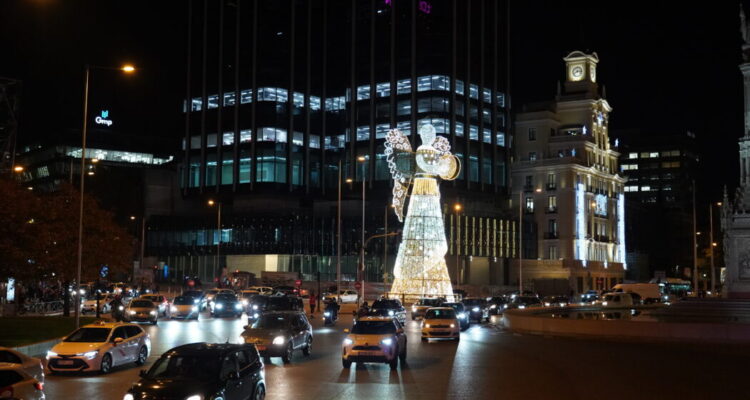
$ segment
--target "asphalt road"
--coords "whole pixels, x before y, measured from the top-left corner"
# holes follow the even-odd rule
[[[747,394],[742,382],[747,382],[746,365],[750,348],[678,344],[648,344],[607,342],[594,340],[553,338],[510,334],[499,327],[495,318],[491,324],[475,325],[463,333],[460,342],[420,342],[418,322],[407,321],[408,360],[394,372],[385,364],[364,364],[346,370],[342,368],[340,354],[344,328],[351,327],[351,316],[344,314],[335,327],[324,327],[318,313],[313,321],[315,329],[312,357],[304,357],[299,351],[289,366],[274,358],[266,367],[267,399],[608,399],[704,399],[745,398]],[[153,348],[146,367],[150,366],[160,354],[177,345],[194,342],[238,342],[246,318],[213,319],[204,313],[199,321],[160,321],[158,326],[142,325],[152,337]],[[107,375],[81,375],[47,376],[45,390],[49,399],[119,399],[138,377],[138,368],[134,366],[119,367]]]

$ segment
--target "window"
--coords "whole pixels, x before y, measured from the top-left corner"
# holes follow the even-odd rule
[[[625,186],[624,189],[625,192],[638,192],[638,186],[634,186],[630,185],[632,186]]]
[[[555,211],[557,207],[556,200],[556,196],[549,196],[548,199],[548,210],[551,211]]]
[[[236,359],[235,359],[234,355],[229,355],[224,358],[221,365],[220,374],[219,373],[220,378],[225,380],[229,378],[230,374],[237,371]]]
[[[652,188],[649,186],[641,186],[640,189],[640,191],[645,192],[652,191]]]
[[[534,201],[533,197],[526,197],[526,212],[531,213],[533,213],[534,209]]]
[[[537,156],[536,152],[530,152],[529,155],[529,161],[535,161],[537,160]]]
[[[531,141],[535,141],[536,139],[536,129],[534,128],[529,128],[528,131],[528,140]]]
[[[553,173],[548,173],[547,178],[547,190],[555,190],[556,188],[556,175]]]
[[[527,175],[525,178],[525,186],[530,187],[533,185],[533,176],[531,175]]]
[[[638,170],[638,165],[636,164],[622,164],[621,166],[621,170],[623,171],[632,170]]]
[[[551,260],[558,259],[557,247],[555,246],[550,246],[548,249],[548,258]]]

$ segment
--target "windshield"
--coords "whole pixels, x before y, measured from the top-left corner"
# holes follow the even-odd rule
[[[284,297],[273,297],[267,299],[267,303],[266,308],[268,310],[292,310],[291,302],[288,298]]]
[[[535,297],[531,297],[526,296],[522,297],[517,297],[516,299],[516,303],[525,304],[536,304],[541,303],[539,299]]]
[[[200,298],[202,296],[202,292],[198,291],[188,291],[183,293],[183,296],[187,296],[196,298]]]
[[[159,302],[159,296],[142,296],[141,299],[150,301],[151,302]]]
[[[442,305],[446,307],[452,307],[455,311],[460,312],[464,311],[464,305],[460,303],[446,303]]]
[[[399,309],[400,307],[399,303],[397,301],[393,300],[378,300],[373,303],[371,308],[376,309]]]
[[[218,359],[214,357],[189,355],[185,356],[174,355],[160,358],[148,372],[147,377],[153,379],[159,379],[163,378],[181,380],[212,381],[219,377],[216,371],[219,371]]]
[[[456,315],[455,310],[451,309],[431,309],[426,312],[425,319],[455,319]]]
[[[225,294],[221,294],[216,296],[215,301],[218,302],[222,301],[227,302],[236,302],[237,300],[235,296],[233,295]]]
[[[396,328],[393,322],[387,321],[358,321],[353,327],[351,331],[352,334],[389,334],[396,333]]]
[[[179,296],[174,299],[173,304],[178,305],[190,305],[194,304],[195,300],[191,297],[187,296]]]
[[[207,294],[215,295],[215,294],[219,293],[219,290],[217,289],[211,289],[207,291]]]
[[[292,316],[282,315],[264,315],[256,321],[252,326],[253,329],[287,329],[291,324],[291,320]]]
[[[437,299],[421,299],[418,304],[420,305],[429,306],[438,306],[440,303],[441,302]]]
[[[86,343],[101,342],[105,342],[107,339],[111,330],[110,328],[80,328],[68,337],[64,339],[64,342],[82,342]]]
[[[465,299],[463,302],[464,305],[468,307],[473,306],[483,306],[485,302],[480,299]]]
[[[136,300],[131,303],[130,307],[133,308],[153,308],[154,306],[152,302],[151,301],[143,300]]]

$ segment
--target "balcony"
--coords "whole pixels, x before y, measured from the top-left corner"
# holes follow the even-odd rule
[[[547,183],[546,186],[546,190],[549,191],[555,191],[556,189],[556,183]]]
[[[545,240],[558,239],[559,237],[558,233],[556,232],[545,232],[544,234],[544,238]]]
[[[545,207],[545,213],[548,214],[556,214],[557,212],[557,207],[555,206]]]

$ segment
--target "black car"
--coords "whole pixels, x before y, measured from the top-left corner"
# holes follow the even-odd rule
[[[563,307],[569,305],[569,299],[567,296],[557,295],[548,296],[544,297],[542,301],[545,307]]]
[[[140,400],[163,399],[263,399],[265,395],[264,366],[255,347],[248,344],[220,344],[194,343],[173,348],[162,355],[148,371],[141,370],[141,379],[130,388],[124,399]]]
[[[241,335],[246,343],[254,344],[262,356],[266,358],[275,357],[281,357],[284,363],[290,363],[294,351],[300,349],[306,357],[311,354],[313,336],[312,327],[303,311],[287,311],[275,312],[267,311],[262,315],[251,325],[245,326],[245,330]]]
[[[539,307],[543,306],[542,301],[536,296],[513,296],[510,301],[506,304],[504,306],[505,309],[523,309],[533,307]]]
[[[277,294],[290,295],[294,296],[299,294],[299,289],[291,286],[278,286],[274,288],[274,293]]]
[[[465,298],[462,302],[469,316],[469,321],[475,321],[479,323],[483,321],[489,321],[489,315],[487,303],[485,299],[481,298]]]
[[[199,309],[201,311],[205,310],[207,306],[207,302],[205,294],[203,291],[195,290],[188,291],[182,292],[182,296],[185,296],[193,298],[195,304]]]
[[[462,331],[468,329],[470,326],[469,314],[467,313],[463,303],[457,302],[453,302],[451,303],[443,303],[440,307],[451,307],[455,310],[457,318],[460,324],[460,328]]]
[[[243,310],[242,303],[238,300],[236,296],[232,294],[217,294],[211,303],[211,315],[214,317],[219,317],[227,315],[234,316],[238,318],[242,316]]]
[[[370,308],[369,315],[378,316],[385,316],[395,318],[400,324],[404,325],[406,322],[406,310],[398,299],[380,299],[373,302]]]
[[[507,303],[507,299],[503,296],[495,296],[488,298],[487,303],[488,309],[490,314],[496,315],[502,313],[503,309],[503,306]]]

